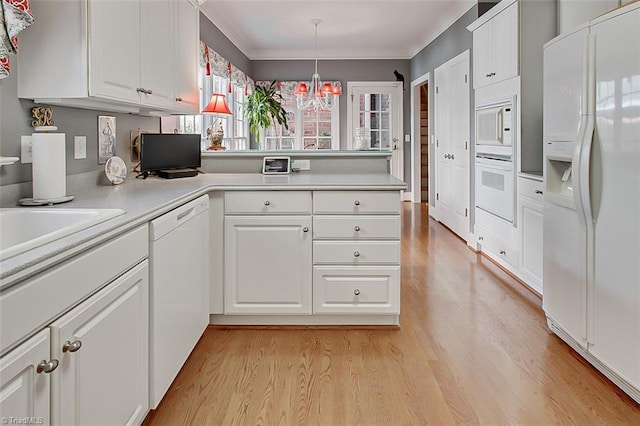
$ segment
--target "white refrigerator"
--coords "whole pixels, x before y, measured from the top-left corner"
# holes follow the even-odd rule
[[[640,403],[640,3],[636,2],[599,17],[568,34],[561,35],[544,46],[544,117],[545,181],[543,267],[543,306],[551,329],[634,399]]]

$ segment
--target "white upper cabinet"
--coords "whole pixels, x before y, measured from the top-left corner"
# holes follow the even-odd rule
[[[195,114],[199,113],[200,106],[198,74],[198,67],[193,65],[199,63],[199,8],[197,2],[190,0],[179,0],[176,4],[177,12],[175,53],[177,59],[175,65],[175,109],[180,112]]]
[[[198,45],[199,37],[198,6],[186,0],[142,0],[120,1],[86,0],[32,0],[31,7],[38,20],[21,38],[21,51],[18,57],[18,96],[44,103],[102,110],[141,113],[154,111],[181,112],[176,100],[185,90],[181,79],[188,74],[189,96],[194,97],[193,83],[198,69]],[[188,21],[184,8],[189,8]]]
[[[518,75],[518,3],[515,2],[481,25],[473,30],[473,49],[474,55],[473,64],[474,88],[480,87],[510,78]]]

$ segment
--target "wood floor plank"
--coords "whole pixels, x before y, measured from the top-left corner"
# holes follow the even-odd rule
[[[540,298],[484,257],[475,253],[445,227],[429,218],[426,206],[406,203],[403,208],[402,280],[400,328],[367,329],[282,327],[278,328],[208,328],[157,409],[146,416],[145,425],[353,425],[542,424],[599,424],[640,425],[640,407],[548,330]]]

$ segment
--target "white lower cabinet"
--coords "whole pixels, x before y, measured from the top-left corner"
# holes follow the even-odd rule
[[[400,307],[400,260],[401,254],[400,241],[401,229],[399,192],[351,191],[315,191],[314,195],[313,314],[373,314],[398,315]]]
[[[400,282],[400,266],[337,266],[314,266],[313,309],[314,313],[351,314],[399,314]]]
[[[543,183],[525,178],[519,178],[518,182],[519,204],[519,223],[521,230],[520,275],[525,282],[541,294],[542,292],[543,262]]]
[[[401,228],[400,211],[401,203],[399,191],[316,191],[229,191],[225,193],[224,284],[224,313],[230,316],[216,318],[219,322],[245,324],[252,323],[277,324],[397,324],[400,306],[400,242]]]
[[[225,262],[224,274],[225,292],[225,314],[311,314],[312,248],[311,196],[308,191],[276,192],[229,192],[225,194]],[[292,212],[307,212],[307,215],[286,215]]]
[[[4,354],[0,359],[0,416],[8,424],[141,424],[148,410],[148,260],[148,226],[142,225],[65,262],[0,292],[0,353]]]
[[[52,424],[141,424],[148,410],[148,265],[146,260],[50,325],[51,332],[52,356],[59,360],[58,371],[52,375]]]
[[[58,365],[58,359],[49,360],[50,342],[49,329],[44,329],[0,359],[0,416],[3,424],[22,424],[27,423],[27,419],[32,419],[28,424],[50,424],[50,374],[56,370]]]

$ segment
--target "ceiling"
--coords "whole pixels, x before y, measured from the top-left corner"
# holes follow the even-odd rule
[[[477,3],[477,0],[285,0],[281,1],[259,0],[201,0],[201,10],[250,60],[273,59],[313,59],[316,55],[314,51],[314,26],[310,20],[317,18],[323,20],[318,26],[317,57],[325,59],[410,59]]]

